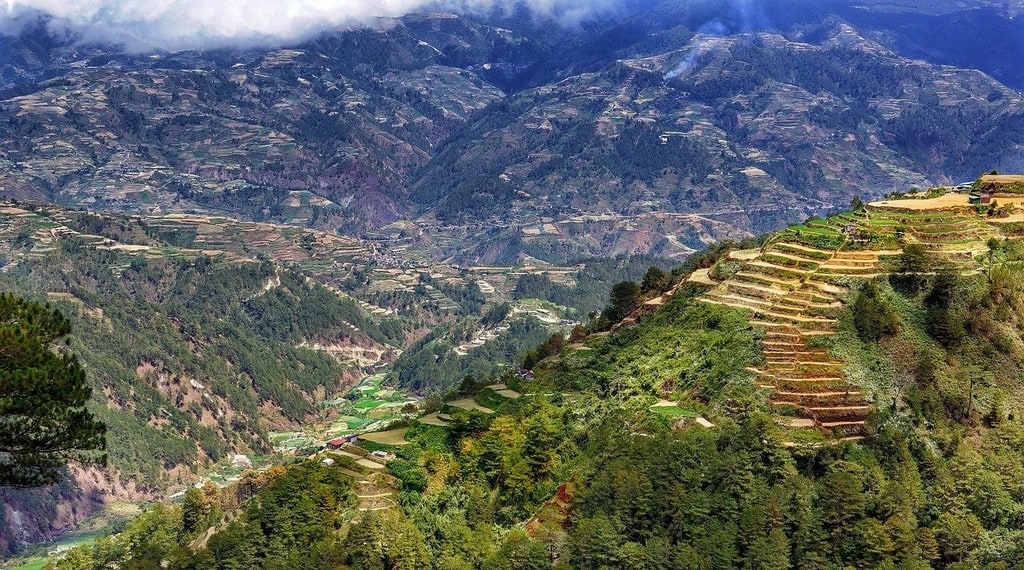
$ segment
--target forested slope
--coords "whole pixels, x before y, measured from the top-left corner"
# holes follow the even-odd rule
[[[406,324],[400,319],[377,321],[356,303],[275,262],[208,250],[179,248],[145,233],[146,225],[126,218],[77,214],[66,224],[97,234],[81,234],[44,216],[16,209],[20,214],[7,217],[0,243],[0,289],[52,305],[70,318],[72,331],[68,347],[83,363],[92,392],[91,410],[107,425],[108,470],[74,471],[68,481],[52,489],[36,491],[5,490],[0,549],[5,554],[68,529],[106,504],[122,500],[162,499],[170,487],[191,484],[216,463],[240,454],[257,457],[271,453],[268,430],[301,424],[321,415],[321,401],[339,395],[363,376],[367,363],[344,355],[376,355],[385,362],[395,357],[404,338]],[[61,239],[38,238],[53,231],[63,232]],[[317,346],[342,347],[334,352],[313,349]]]
[[[1019,371],[1024,353],[1019,313],[1024,301],[1021,245],[1014,222],[990,225],[984,209],[924,214],[881,208],[860,213],[877,234],[846,246],[853,252],[892,242],[887,215],[904,219],[903,245],[882,272],[830,277],[849,288],[819,345],[844,365],[844,380],[861,392],[872,408],[855,440],[816,425],[791,424],[758,374],[764,363],[766,313],[707,301],[717,286],[737,273],[737,254],[725,246],[696,259],[680,274],[687,282],[640,294],[625,322],[596,319],[588,336],[538,350],[533,379],[506,377],[508,388],[467,384],[436,414],[413,423],[387,469],[397,493],[394,506],[359,515],[333,532],[310,526],[293,546],[267,546],[260,536],[280,532],[257,515],[258,497],[222,538],[236,547],[185,552],[168,541],[158,555],[183,569],[202,559],[225,569],[237,564],[268,568],[289,554],[308,547],[324,554],[322,567],[393,568],[790,568],[1012,568],[1024,563],[1024,536],[1019,529],[1024,500],[1019,484],[1024,457]],[[974,255],[963,257],[967,228],[1000,228]],[[761,256],[797,235],[794,229],[766,240]],[[928,225],[948,216],[945,237]],[[172,507],[164,524],[175,526],[182,515]],[[467,410],[466,394],[490,412]],[[811,221],[808,227],[827,232],[830,221]],[[924,248],[911,247],[924,234],[933,236]]]

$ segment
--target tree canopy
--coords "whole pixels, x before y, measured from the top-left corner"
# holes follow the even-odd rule
[[[87,463],[105,463],[105,425],[97,420],[85,406],[91,394],[83,368],[75,356],[61,349],[58,344],[70,334],[70,323],[58,310],[8,294],[0,294],[0,486],[30,487],[50,484],[59,480],[62,469],[69,460]]]

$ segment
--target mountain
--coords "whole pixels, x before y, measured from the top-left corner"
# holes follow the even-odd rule
[[[288,49],[133,54],[48,36],[35,27],[3,40],[4,93],[0,94],[0,194],[106,210],[221,213],[258,221],[286,222],[359,236],[397,222],[415,221],[425,231],[416,245],[431,258],[509,265],[528,256],[558,264],[593,255],[645,253],[680,258],[719,238],[748,236],[845,205],[851,197],[971,178],[991,167],[1012,170],[1020,165],[1021,72],[1014,41],[1019,35],[1011,7],[927,9],[923,2],[888,5],[795,2],[782,3],[638,2],[627,15],[566,30],[520,13],[489,18],[434,14],[380,20],[372,27],[331,31]],[[950,33],[983,39],[985,43],[940,41]]]
[[[427,168],[425,177],[413,188],[412,200],[427,204],[442,200],[449,206],[442,215],[451,218],[464,211],[471,219],[494,214],[501,220],[548,217],[577,244],[611,238],[599,230],[572,231],[601,212],[640,220],[662,212],[686,212],[686,217],[666,222],[663,231],[677,230],[684,245],[698,246],[700,234],[686,238],[681,226],[692,225],[714,234],[723,231],[715,225],[763,231],[799,214],[835,207],[864,189],[922,185],[949,172],[962,177],[1006,156],[1006,139],[1020,111],[1021,97],[978,74],[905,61],[842,24],[808,32],[824,34],[819,44],[792,41],[775,34],[760,34],[725,38],[695,37],[682,51],[620,60],[604,71],[567,78],[557,84],[520,93],[469,126],[464,139],[451,142]],[[967,94],[992,89],[990,100]],[[524,244],[532,256],[546,256]]]
[[[531,373],[509,372],[496,384],[466,381],[435,410],[393,430],[222,490],[197,491],[180,506],[154,508],[105,544],[73,550],[57,568],[90,568],[145,561],[171,568],[248,566],[264,568],[316,567],[497,568],[841,567],[974,568],[1016,566],[1024,560],[1017,486],[1021,462],[1021,293],[1022,223],[1020,194],[1005,193],[993,204],[970,205],[968,195],[935,192],[880,202],[768,235],[759,248],[718,247],[695,257],[657,287],[635,285],[634,294],[613,296],[622,311],[607,311],[567,344],[545,343]]]

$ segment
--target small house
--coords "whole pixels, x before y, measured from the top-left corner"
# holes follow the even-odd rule
[[[985,193],[971,193],[968,198],[969,200],[969,204],[975,205],[984,204],[990,204],[992,199],[991,194]]]
[[[334,464],[334,462],[335,462],[333,458],[326,458],[321,461],[321,465],[328,467]]]
[[[337,437],[330,440],[326,443],[326,448],[330,450],[338,449],[347,444],[355,443],[358,439],[358,434],[352,433],[353,434],[348,434]]]

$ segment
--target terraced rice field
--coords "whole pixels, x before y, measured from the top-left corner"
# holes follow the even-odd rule
[[[986,243],[988,239],[999,235],[998,231],[983,218],[952,211],[927,212],[900,210],[892,206],[884,208],[873,208],[868,210],[869,219],[868,230],[873,233],[901,237],[905,242],[920,244],[930,253],[955,264],[970,264],[971,258],[985,252],[987,248]]]
[[[810,337],[834,334],[835,317],[848,290],[831,282],[838,276],[872,276],[881,272],[879,257],[876,253],[858,252],[854,255],[841,256],[835,251],[808,245],[795,240],[784,240],[769,245],[758,258],[748,262],[743,269],[701,297],[705,302],[750,310],[752,324],[764,330],[763,365],[749,370],[757,375],[761,386],[772,391],[771,402],[791,427],[815,427],[827,433],[859,434],[863,431],[864,420],[870,408],[862,391],[846,384],[842,363],[830,357],[827,351],[809,346]]]
[[[864,421],[871,408],[864,391],[846,381],[843,363],[808,341],[814,337],[835,334],[836,315],[843,306],[851,280],[868,279],[889,273],[903,250],[892,247],[900,243],[921,244],[931,256],[964,271],[978,270],[974,257],[987,250],[986,240],[999,234],[986,220],[962,206],[949,210],[922,208],[918,200],[872,204],[862,212],[844,214],[793,226],[765,246],[757,256],[747,255],[742,269],[700,297],[705,302],[749,310],[751,324],[764,330],[763,364],[749,370],[757,375],[761,387],[772,391],[770,402],[789,427],[814,428],[826,433],[859,438],[864,431]]]

